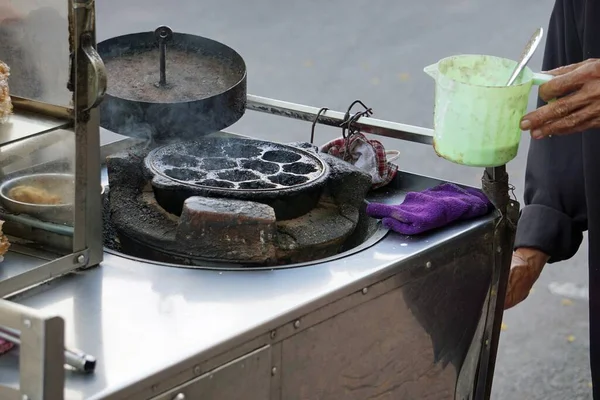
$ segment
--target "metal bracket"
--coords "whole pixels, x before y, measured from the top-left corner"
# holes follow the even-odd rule
[[[88,265],[90,252],[87,248],[86,250],[68,255],[51,261],[36,268],[4,280],[0,281],[0,298],[4,298],[20,291],[39,284]],[[0,312],[0,317],[3,315]]]

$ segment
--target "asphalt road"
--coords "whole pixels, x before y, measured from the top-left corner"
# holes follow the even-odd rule
[[[424,67],[446,56],[464,53],[487,54],[516,58],[535,27],[547,25],[553,0],[436,0],[420,1],[375,0],[282,1],[270,0],[178,0],[174,1],[142,0],[99,0],[97,4],[99,39],[139,31],[152,30],[163,23],[177,31],[203,35],[228,44],[243,55],[249,70],[249,93],[343,111],[354,100],[359,98],[375,110],[375,117],[404,123],[432,127],[433,83],[422,71]],[[538,400],[564,400],[591,399],[588,359],[588,328],[586,246],[572,261],[547,267],[528,300],[505,315],[493,395],[493,399]],[[401,150],[400,168],[467,184],[478,185],[482,170],[454,166],[437,158],[431,147],[383,139],[387,148]],[[276,141],[308,140],[310,132],[309,124],[250,113],[229,130]],[[511,180],[521,199],[528,142],[525,136],[518,158],[509,165]],[[322,143],[341,133],[334,129],[317,128],[317,141]],[[535,69],[541,66],[541,50],[530,63]]]

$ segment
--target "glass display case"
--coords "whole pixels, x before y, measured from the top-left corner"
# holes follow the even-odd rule
[[[6,65],[0,64],[0,204],[0,219],[3,223],[0,245],[3,260],[0,264],[0,296],[4,298],[77,269],[98,265],[102,259],[102,234],[99,127],[98,105],[106,89],[106,76],[102,62],[96,51],[94,0],[0,0],[0,60]],[[20,337],[20,389],[1,387],[0,399],[21,399],[62,398],[64,375],[64,323],[61,318],[48,316],[3,300],[0,304],[0,332],[13,332]]]

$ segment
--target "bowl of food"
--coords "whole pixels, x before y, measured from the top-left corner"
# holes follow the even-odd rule
[[[43,221],[68,225],[72,225],[73,221],[74,183],[74,174],[46,173],[19,176],[5,181],[0,185],[0,201],[6,211],[16,214],[25,214]]]

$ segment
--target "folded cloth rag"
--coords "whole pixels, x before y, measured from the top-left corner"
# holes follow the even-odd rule
[[[372,176],[372,188],[375,189],[382,187],[390,183],[397,174],[398,166],[387,161],[387,155],[384,147],[378,140],[369,140],[361,133],[355,133],[346,138],[338,138],[322,146],[320,151],[342,159],[354,165]]]
[[[10,342],[0,339],[0,355],[2,355],[6,353],[11,350],[14,346],[14,344]]]
[[[462,188],[452,184],[445,183],[433,188],[420,192],[411,192],[407,194],[403,203],[399,205],[390,205],[375,203],[370,203],[367,207],[367,214],[372,217],[381,218],[384,226],[396,232],[406,235],[417,235],[449,224],[456,221],[470,219],[487,214],[494,208],[481,190],[470,188]]]

